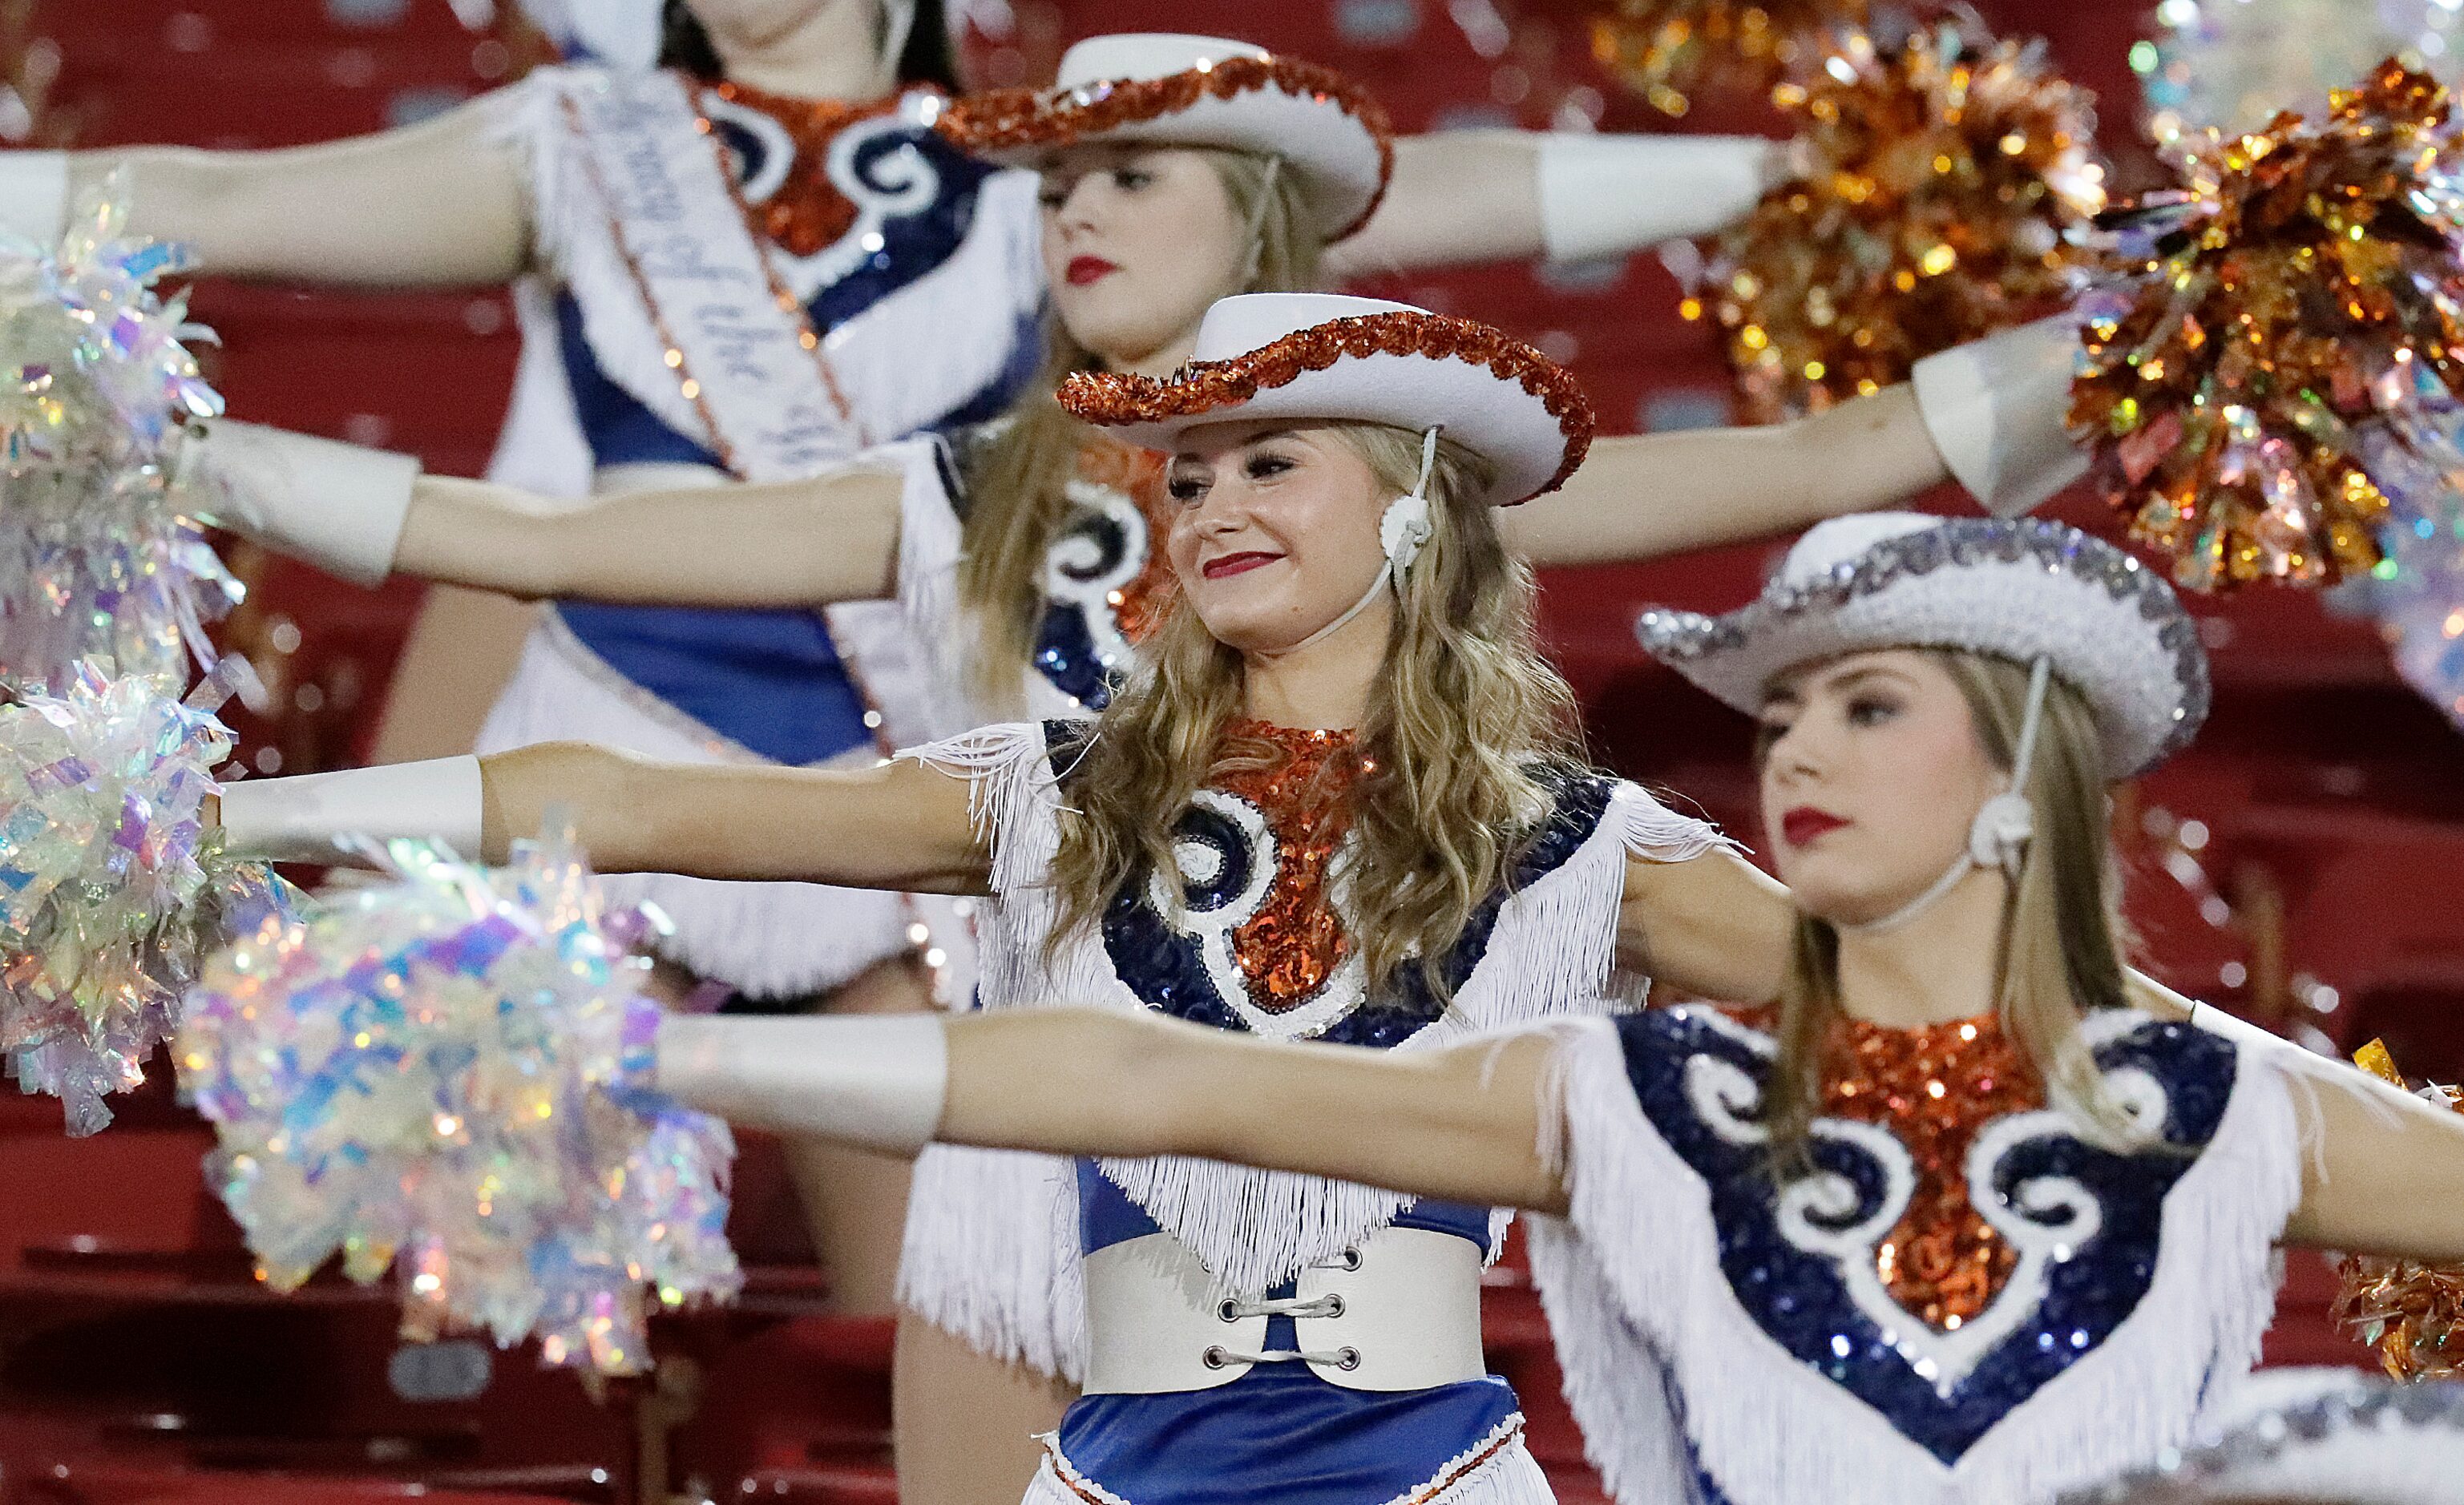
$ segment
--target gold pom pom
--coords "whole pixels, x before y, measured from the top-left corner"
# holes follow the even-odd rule
[[[2464,1264],[2431,1264],[2376,1256],[2346,1256],[2339,1266],[2340,1287],[2332,1311],[2333,1320],[2377,1349],[2387,1375],[2400,1381],[2449,1380],[2464,1377]],[[2374,1040],[2354,1055],[2358,1065],[2398,1087],[2405,1085],[2382,1041]],[[2432,1085],[2423,1093],[2457,1107],[2456,1089]]]
[[[2328,118],[2314,126],[2288,113],[2250,137],[2203,137],[2181,164],[2184,190],[2148,204],[2123,226],[2115,256],[2128,282],[2083,302],[2085,353],[2070,416],[2073,431],[2098,447],[2097,484],[2140,541],[2172,556],[2177,581],[2203,590],[2262,579],[2321,584],[2375,565],[2389,490],[2455,467],[2452,426],[2433,418],[2464,386],[2454,349],[2464,307],[2464,202],[2447,94],[2438,84],[2389,60],[2360,88],[2334,97]]]
[[[1772,189],[1746,222],[1722,235],[1684,312],[1721,325],[1748,422],[1768,424],[1904,381],[1917,359],[2047,314],[2069,300],[2091,255],[2080,237],[2104,202],[2105,168],[2094,146],[2093,97],[2052,72],[2041,42],[1997,42],[1947,23],[1913,34],[1900,50],[1881,54],[1866,36],[1855,35],[1802,85],[1781,90],[1780,98],[1808,121],[1799,143],[1802,175]]]
[[[1613,10],[1593,22],[1594,57],[1666,116],[1683,117],[1697,94],[1718,92],[1763,93],[1780,82],[1792,70],[1811,65],[1820,55],[1827,35],[1861,30],[1868,16],[1868,0],[1617,0]]]

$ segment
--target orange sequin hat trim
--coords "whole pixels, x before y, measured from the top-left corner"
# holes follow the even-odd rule
[[[1551,475],[1532,491],[1503,503],[1510,506],[1558,489],[1583,462],[1595,425],[1595,413],[1574,376],[1532,347],[1486,324],[1420,311],[1395,311],[1339,318],[1294,332],[1235,359],[1192,361],[1167,381],[1133,374],[1085,371],[1067,376],[1058,397],[1065,410],[1092,425],[1110,426],[1185,420],[1236,407],[1310,373],[1325,372],[1343,361],[1380,354],[1449,360],[1479,366],[1535,399],[1556,425],[1563,443],[1562,459]],[[1397,414],[1398,425],[1413,426],[1413,417]]]
[[[940,115],[935,127],[957,148],[981,157],[1083,143],[1127,127],[1187,112],[1203,98],[1225,100],[1267,89],[1334,106],[1370,135],[1378,156],[1378,180],[1369,201],[1352,221],[1327,237],[1335,241],[1356,230],[1373,216],[1392,179],[1394,155],[1392,120],[1378,101],[1335,70],[1304,60],[1281,55],[1265,57],[1232,56],[1155,79],[1122,79],[1061,90],[1012,88],[984,91],[955,99]]]

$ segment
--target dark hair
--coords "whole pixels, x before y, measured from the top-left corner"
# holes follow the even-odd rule
[[[943,0],[915,0],[915,14],[897,65],[897,79],[903,85],[931,84],[955,94],[959,91],[955,53],[950,40]],[[675,69],[708,80],[722,78],[724,69],[707,32],[685,0],[665,0],[659,67]]]

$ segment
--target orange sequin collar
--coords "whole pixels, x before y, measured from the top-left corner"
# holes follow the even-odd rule
[[[1290,729],[1243,718],[1225,727],[1222,767],[1212,786],[1249,803],[1264,816],[1274,851],[1275,876],[1258,910],[1232,931],[1232,953],[1255,1006],[1269,1013],[1286,1013],[1317,996],[1352,950],[1331,893],[1332,864],[1351,826],[1352,792],[1365,767],[1353,731]]]
[[[1916,1168],[1916,1184],[1903,1216],[1875,1248],[1875,1272],[1897,1304],[1940,1332],[1953,1330],[1980,1315],[2006,1284],[2016,1263],[2016,1254],[1977,1210],[1972,1197],[1980,1191],[1966,1181],[1967,1157],[1979,1130],[1994,1120],[2045,1106],[2041,1083],[1995,1016],[1991,1014],[1911,1028],[1895,1028],[1850,1017],[1837,1019],[1826,1050],[1820,1115],[1888,1128],[1906,1149]],[[1755,1029],[1771,1029],[1774,1011],[1755,1010],[1742,1016]]]
[[[1201,98],[1230,99],[1242,94],[1269,88],[1331,103],[1360,123],[1375,142],[1379,157],[1379,183],[1372,200],[1353,222],[1329,238],[1341,240],[1374,216],[1393,174],[1393,124],[1382,105],[1338,72],[1296,57],[1241,57],[1220,59],[1203,71],[1192,69],[1152,80],[1117,80],[1067,90],[1019,88],[990,90],[955,99],[936,122],[945,139],[964,151],[981,154],[1030,147],[1069,145],[1111,130],[1187,111]]]
[[[842,238],[856,222],[858,208],[830,181],[826,164],[831,141],[850,125],[896,112],[902,104],[900,96],[866,102],[803,99],[759,90],[730,80],[709,86],[718,98],[769,118],[785,131],[794,147],[794,157],[783,183],[764,203],[746,209],[754,230],[797,257],[810,257]]]
[[[1063,408],[1084,421],[1103,427],[1191,417],[1244,404],[1263,391],[1285,386],[1305,373],[1325,371],[1341,360],[1385,354],[1460,360],[1481,366],[1536,398],[1558,425],[1566,445],[1560,467],[1532,496],[1557,490],[1583,461],[1595,427],[1594,412],[1575,377],[1529,345],[1479,322],[1418,311],[1396,311],[1340,318],[1292,333],[1235,359],[1190,362],[1167,381],[1131,373],[1077,372],[1066,377],[1058,396]]]

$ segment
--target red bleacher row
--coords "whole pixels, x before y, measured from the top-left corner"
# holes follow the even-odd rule
[[[733,1231],[754,1277],[743,1304],[657,1324],[658,1377],[590,1393],[523,1351],[404,1348],[384,1298],[323,1279],[289,1298],[266,1295],[197,1168],[210,1135],[157,1084],[96,1140],[63,1140],[51,1103],[0,1099],[0,1505],[423,1500],[432,1505],[504,1505],[509,1498],[888,1501],[885,1328],[828,1316],[773,1145],[748,1135]],[[2189,992],[2270,1014],[2297,971],[2332,991],[2335,1011],[2299,1015],[2341,1049],[2384,1033],[2415,1071],[2464,1077],[2464,908],[2442,892],[2464,868],[2464,742],[2395,680],[2371,626],[2331,616],[2309,598],[2256,593],[2202,607],[2218,672],[2217,714],[2201,745],[2132,793],[2132,809],[2201,822],[2203,867],[2237,907],[2222,928],[2162,865],[2157,842],[2134,845],[2130,905],[2155,969]],[[436,0],[36,0],[33,31],[57,42],[82,141],[271,146],[373,130],[428,102],[482,89],[500,61]],[[207,282],[195,307],[225,338],[213,373],[240,416],[416,450],[437,469],[471,474],[484,464],[516,351],[501,294],[486,290],[397,296],[298,294]],[[1507,63],[1598,87],[1608,128],[1658,128],[1585,60],[1585,5],[1567,0],[1184,0],[1171,25],[1244,36],[1341,65],[1382,94],[1405,129],[1477,118],[1544,123],[1497,103]],[[1546,614],[1553,649],[1584,697],[1598,752],[1622,771],[1686,793],[1739,832],[1754,832],[1744,724],[1640,658],[1630,626],[1643,602],[1726,606],[1753,589],[1769,551],[1747,548],[1698,560],[1551,576]],[[1640,257],[1614,280],[1549,278],[1520,268],[1382,280],[1363,290],[1478,315],[1571,355],[1612,431],[1720,407],[1720,363],[1704,332],[1678,319],[1668,274]],[[373,707],[417,593],[404,584],[368,594],[278,562],[264,568],[247,631],[288,660],[286,679]],[[1509,1258],[1488,1295],[1490,1355],[1525,1396],[1536,1450],[1571,1502],[1597,1499],[1561,1401],[1537,1304]],[[2125,50],[2144,11],[2134,3],[2009,0],[1984,8],[2004,31],[2048,34],[2065,70],[2104,95],[2107,146],[2124,152],[2131,125]],[[2277,1362],[2367,1363],[2324,1321],[2327,1272],[2298,1260],[2269,1353]],[[1017,4],[1022,32],[1069,36],[1155,26],[1153,7],[1121,0]],[[346,759],[371,718],[361,714],[310,743],[284,741],[295,767]],[[1511,52],[1485,59],[1471,41],[1484,14],[1509,22]],[[1699,112],[1684,128],[1757,128],[1759,116]]]

